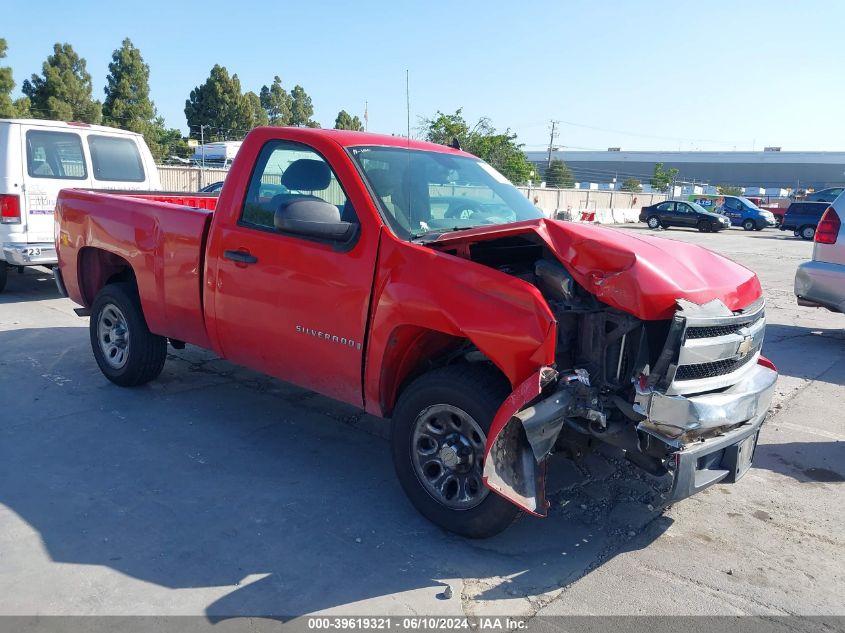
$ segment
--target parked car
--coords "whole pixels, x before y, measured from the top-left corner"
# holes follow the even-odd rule
[[[777,225],[776,218],[772,212],[760,208],[750,200],[741,196],[719,195],[691,195],[690,200],[696,202],[708,210],[725,215],[730,221],[731,225],[741,227],[748,231],[755,230],[760,231],[767,227],[773,227]]]
[[[571,454],[606,442],[622,451],[629,461],[654,475],[671,475],[674,483],[666,501],[683,499],[717,482],[734,482],[748,470],[778,372],[761,354],[766,319],[760,281],[752,271],[702,247],[590,225],[549,220],[495,169],[460,149],[396,137],[339,130],[263,127],[250,131],[219,197],[201,197],[216,206],[214,212],[129,197],[76,190],[61,191],[56,209],[59,267],[53,271],[58,286],[88,317],[93,356],[107,380],[127,388],[154,380],[163,369],[169,344],[180,349],[187,343],[214,350],[220,356],[390,419],[392,454],[399,482],[418,511],[441,527],[469,537],[490,537],[509,526],[521,510],[543,517],[548,508],[544,487],[547,458],[554,451]],[[452,182],[465,182],[459,189],[482,209],[453,207],[453,217],[445,217],[448,201],[434,214],[430,195]],[[278,180],[288,193],[263,196],[265,183]],[[492,202],[501,207],[491,216],[484,207]]]
[[[647,223],[650,228],[688,227],[695,228],[702,232],[717,232],[726,228],[730,228],[730,221],[725,216],[708,211],[701,206],[694,202],[678,201],[672,200],[642,208],[639,218],[640,221]]]
[[[780,230],[787,230],[792,231],[795,236],[799,236],[806,240],[812,240],[815,234],[816,228],[823,214],[830,205],[826,202],[792,202],[784,215],[784,219],[780,226]]]
[[[142,135],[114,128],[78,123],[32,119],[0,119],[0,244],[0,292],[5,287],[9,266],[51,266],[57,263],[53,230],[53,214],[59,191],[66,187],[98,189],[102,188],[126,190],[156,190],[161,188],[158,171]]]
[[[845,313],[845,222],[845,194],[841,194],[825,211],[816,229],[812,260],[800,264],[795,277],[794,290],[799,306],[823,307],[835,312]]]
[[[219,193],[222,189],[224,181],[218,181],[209,184],[199,189],[197,193]]]
[[[807,195],[805,199],[806,201],[827,202],[832,202],[845,191],[845,187],[832,187],[813,192]]]

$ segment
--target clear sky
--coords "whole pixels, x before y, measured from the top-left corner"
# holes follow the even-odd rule
[[[410,105],[412,129],[421,117],[462,107],[468,120],[487,115],[497,128],[511,128],[528,149],[540,149],[549,142],[549,120],[561,120],[558,146],[578,148],[749,150],[775,144],[786,150],[845,150],[845,3],[841,0],[713,0],[709,2],[636,0],[534,2],[459,0],[325,2],[321,0],[290,2],[147,0],[143,2],[14,0],[3,12],[0,33],[9,42],[6,63],[13,68],[18,93],[23,80],[39,70],[55,41],[69,42],[87,61],[98,99],[102,99],[110,55],[128,35],[151,67],[151,96],[169,125],[187,130],[183,105],[191,89],[205,81],[213,64],[220,63],[239,76],[244,90],[258,91],[278,74],[288,90],[299,82],[313,98],[316,120],[330,128],[340,108],[362,117],[367,101],[370,131],[402,134],[406,128],[405,69],[410,71]]]

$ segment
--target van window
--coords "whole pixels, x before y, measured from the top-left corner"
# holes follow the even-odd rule
[[[80,136],[73,133],[29,130],[26,135],[27,170],[30,176],[40,178],[82,180],[87,179],[87,173]]]
[[[145,180],[145,176],[141,157],[136,144],[133,139],[91,135],[87,138],[91,155],[94,178],[101,181],[141,182]]]

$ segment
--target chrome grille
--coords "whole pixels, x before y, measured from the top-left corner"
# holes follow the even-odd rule
[[[666,393],[681,394],[709,391],[729,386],[737,379],[735,374],[757,360],[762,347],[765,325],[764,305],[761,301],[738,313],[732,313],[721,304],[716,307],[705,307],[687,303],[678,315],[683,317],[684,327],[673,375]]]
[[[675,380],[678,381],[702,379],[711,378],[732,373],[756,357],[756,353],[750,353],[742,357],[722,360],[706,363],[680,366],[676,373]]]

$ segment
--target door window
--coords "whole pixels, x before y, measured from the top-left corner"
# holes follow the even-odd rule
[[[688,205],[681,203],[677,203],[676,206],[676,211],[677,213],[686,214],[690,213],[691,210]]]
[[[304,145],[287,141],[271,141],[265,145],[259,155],[247,193],[240,220],[241,224],[267,230],[275,230],[274,213],[281,205],[297,199],[323,200],[337,207],[341,220],[355,223],[359,222],[349,201],[334,172],[320,154]]]
[[[144,182],[145,178],[142,160],[136,144],[133,139],[93,135],[87,138],[92,161],[93,175],[96,180],[105,181]]]
[[[83,180],[87,178],[87,171],[80,137],[73,133],[32,130],[28,130],[26,136],[27,171],[31,177],[56,179]]]
[[[658,211],[666,212],[670,212],[673,211],[674,203],[672,202],[665,202],[658,205],[657,208]]]

